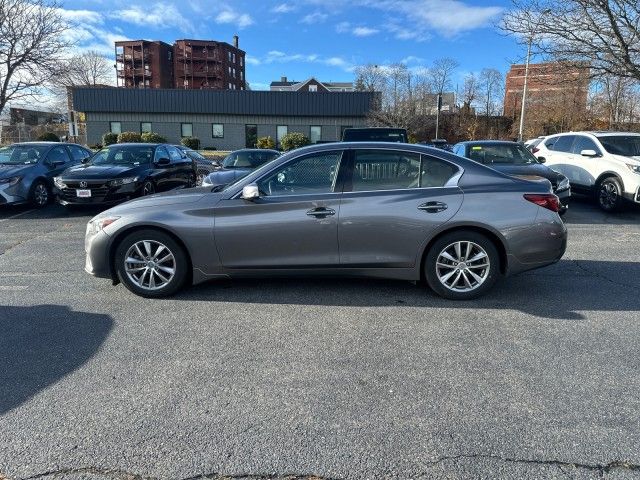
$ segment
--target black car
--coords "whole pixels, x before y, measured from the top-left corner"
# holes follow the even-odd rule
[[[554,192],[560,200],[562,207],[559,214],[566,213],[571,195],[570,183],[567,177],[544,165],[523,144],[509,141],[486,141],[469,141],[456,144],[453,148],[453,153],[481,163],[506,174],[521,177],[532,176],[543,177],[550,181]]]
[[[277,150],[265,149],[241,149],[231,153],[223,160],[221,168],[213,172],[203,179],[202,186],[209,186],[218,187],[232,183],[248,174],[257,168],[278,157],[281,153]]]
[[[27,142],[13,144],[0,148],[0,205],[26,203],[30,203],[37,207],[44,207],[50,200],[53,187],[53,178],[72,165],[79,164],[93,154],[90,150],[80,145],[54,142]]]
[[[197,151],[182,145],[173,145],[179,149],[195,162],[197,171],[197,177],[196,184],[200,187],[204,178],[211,173],[221,168],[221,162],[218,160],[208,158],[201,154]]]
[[[433,139],[429,141],[418,142],[423,145],[441,149],[442,150],[451,152],[452,150],[453,152],[453,146],[444,139]]]
[[[342,138],[342,142],[354,142],[371,141],[407,143],[408,139],[407,130],[403,128],[371,127],[365,128],[346,128],[343,133]]]
[[[66,205],[113,204],[162,191],[195,186],[196,180],[196,168],[194,162],[180,150],[171,145],[157,144],[133,143],[129,144],[114,144],[102,149],[84,163],[67,169],[54,179],[56,194],[59,203]]]

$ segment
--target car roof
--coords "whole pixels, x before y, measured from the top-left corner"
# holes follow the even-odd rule
[[[231,153],[240,152],[254,152],[252,151],[259,152],[264,152],[281,153],[277,150],[273,149],[268,149],[250,148],[242,148],[244,149],[240,149],[232,151]]]
[[[133,142],[129,143],[118,143],[109,145],[106,147],[133,147],[137,146],[156,147],[162,145],[167,145],[169,144],[153,143],[140,143]]]
[[[32,142],[17,142],[10,145],[17,145],[38,146],[46,146],[59,145],[63,145],[66,143],[62,142],[57,142],[39,141],[36,141]]]
[[[482,145],[522,145],[518,142],[509,141],[501,140],[479,140],[475,141],[471,140],[470,141],[466,141],[460,142],[460,144],[469,145],[467,144]]]

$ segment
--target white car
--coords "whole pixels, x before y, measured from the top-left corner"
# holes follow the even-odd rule
[[[640,133],[597,131],[595,132],[572,132],[548,136],[535,147],[533,154],[548,166],[569,178],[573,191],[581,193],[590,193],[595,195],[599,205],[604,210],[610,212],[619,209],[625,200],[640,204]]]

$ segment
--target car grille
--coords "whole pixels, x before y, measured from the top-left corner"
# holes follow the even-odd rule
[[[109,191],[109,188],[105,181],[70,181],[65,183],[67,187],[61,190],[61,198],[68,201],[92,203],[98,201],[104,200]],[[85,198],[77,197],[76,190],[79,189],[84,189],[91,190],[91,197]],[[80,184],[86,182],[86,186]]]

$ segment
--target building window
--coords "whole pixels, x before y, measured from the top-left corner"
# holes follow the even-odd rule
[[[229,76],[233,75],[232,74],[232,67],[229,66],[228,69]]]
[[[257,125],[253,124],[246,124],[245,127],[245,144],[246,148],[255,148],[258,139],[257,134]]]
[[[240,79],[241,81],[245,79],[244,78],[243,71],[240,71]]]
[[[317,86],[318,85],[309,85],[309,92],[316,92],[318,91]]]
[[[110,122],[110,132],[115,134],[119,134],[123,132],[122,131],[121,122]]]
[[[232,63],[235,63],[236,61],[236,57],[235,53],[233,53],[232,58]]]
[[[231,62],[232,58],[232,53],[230,52],[228,52],[228,61]]]
[[[212,124],[212,137],[215,138],[223,138],[224,136],[224,125],[222,124]]]
[[[152,132],[152,123],[150,122],[141,122],[140,127],[140,129],[141,133],[145,133]]]
[[[320,126],[311,126],[310,129],[310,142],[314,144],[321,140],[322,134],[322,127]]]
[[[278,127],[277,125],[276,140],[277,146],[280,147],[281,141],[284,136],[288,133],[288,127],[285,125],[279,125]]]
[[[236,70],[234,67],[232,71],[233,75],[233,78],[236,78]]]
[[[181,126],[181,137],[192,137],[193,135],[193,127],[192,123],[182,123]]]
[[[242,67],[244,63],[243,57],[240,57],[240,67]]]

